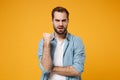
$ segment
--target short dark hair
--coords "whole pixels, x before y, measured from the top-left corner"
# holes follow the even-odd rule
[[[54,14],[56,11],[59,12],[65,12],[67,15],[68,20],[69,18],[69,13],[67,9],[63,7],[57,6],[59,7],[55,7],[52,11],[52,15],[51,13],[52,17],[52,20],[54,18]]]

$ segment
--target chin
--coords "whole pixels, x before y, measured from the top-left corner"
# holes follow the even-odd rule
[[[54,29],[57,34],[62,35],[66,33],[66,30],[65,29],[63,30]]]
[[[65,32],[56,32],[60,35],[66,34],[65,33]]]

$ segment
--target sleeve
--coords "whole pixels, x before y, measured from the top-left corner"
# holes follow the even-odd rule
[[[42,38],[39,43],[38,50],[38,57],[40,65],[39,63],[39,65],[41,69],[43,74],[49,73],[47,71],[46,72],[42,64],[41,63],[42,56],[43,48],[43,42],[44,42]]]
[[[74,41],[74,57],[72,58],[74,58],[73,62],[73,66],[79,73],[83,72],[84,68],[85,52],[84,54],[84,46],[81,39],[79,38],[75,38]]]

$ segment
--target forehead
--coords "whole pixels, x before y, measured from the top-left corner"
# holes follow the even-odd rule
[[[54,18],[57,19],[67,19],[67,16],[66,12],[57,12],[57,10],[54,14]]]

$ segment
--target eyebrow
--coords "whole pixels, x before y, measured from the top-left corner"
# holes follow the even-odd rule
[[[61,20],[64,21],[66,21],[66,19]]]
[[[55,19],[55,21],[61,21],[59,19]]]
[[[55,19],[55,21],[61,21],[59,19]],[[66,19],[61,20],[64,21],[66,21]]]

